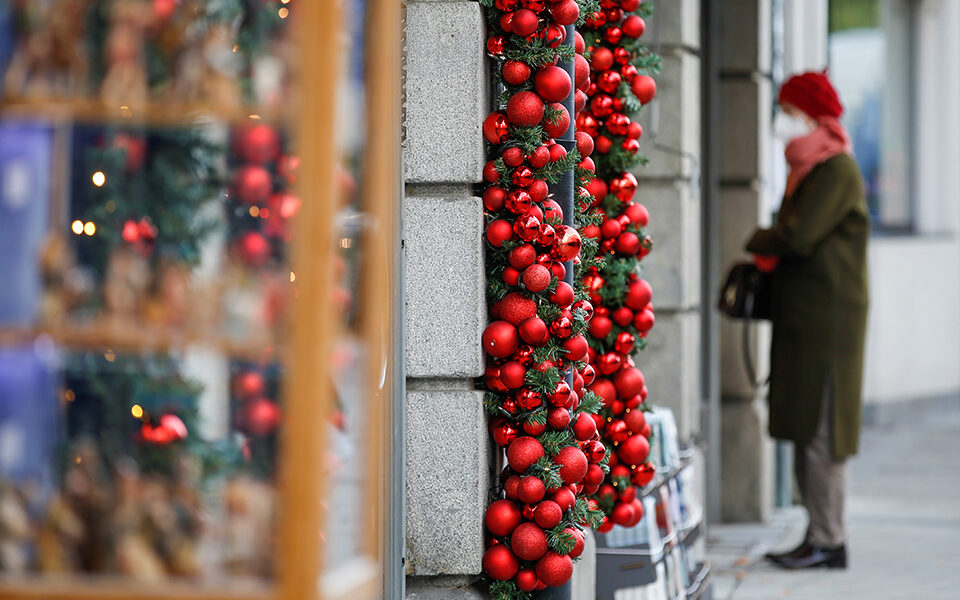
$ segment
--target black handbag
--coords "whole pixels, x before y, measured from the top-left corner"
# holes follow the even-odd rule
[[[734,319],[767,320],[772,319],[772,273],[761,272],[753,262],[741,262],[733,265],[729,271],[718,302],[718,308],[724,314]]]

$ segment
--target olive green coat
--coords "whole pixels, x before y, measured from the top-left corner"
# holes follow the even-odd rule
[[[812,439],[819,421],[825,385],[832,386],[833,452],[836,459],[855,454],[858,448],[862,409],[861,389],[868,296],[866,253],[870,223],[859,170],[854,160],[846,154],[832,157],[816,166],[800,183],[792,195],[785,197],[774,227],[757,230],[747,244],[747,250],[754,253],[780,256],[773,278],[773,338],[771,357],[769,429],[772,437],[805,443]]]

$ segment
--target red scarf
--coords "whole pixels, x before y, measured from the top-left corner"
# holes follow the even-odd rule
[[[796,138],[787,144],[785,150],[786,160],[790,167],[785,189],[785,196],[790,196],[796,189],[799,184],[816,165],[838,154],[852,154],[852,144],[846,130],[835,117],[824,116],[817,119],[818,127],[808,135]]]

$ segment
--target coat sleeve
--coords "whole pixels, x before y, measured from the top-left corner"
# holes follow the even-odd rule
[[[851,210],[856,196],[855,181],[842,169],[829,165],[823,165],[810,174],[809,180],[802,184],[798,197],[794,198],[792,209],[781,215],[774,227],[757,229],[746,245],[747,251],[758,254],[807,257],[811,255],[819,243],[831,233]]]

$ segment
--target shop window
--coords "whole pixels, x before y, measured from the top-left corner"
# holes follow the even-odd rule
[[[913,226],[912,177],[912,81],[911,0],[829,0],[829,73],[839,92],[846,109],[842,120],[853,140],[855,156],[863,175],[867,198],[875,231],[909,231]]]

